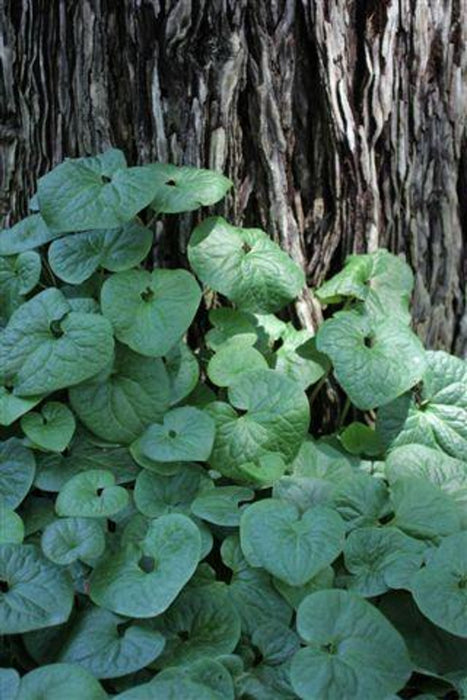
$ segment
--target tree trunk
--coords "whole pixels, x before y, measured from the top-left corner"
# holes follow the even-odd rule
[[[467,244],[461,229],[461,193],[466,181],[463,89],[465,0],[156,0],[4,0],[0,10],[2,28],[0,125],[2,189],[1,208],[8,225],[24,214],[37,177],[67,156],[91,154],[113,145],[123,149],[132,163],[158,160],[220,169],[234,180],[237,189],[217,210],[237,224],[262,226],[306,268],[310,287],[338,268],[349,251],[371,251],[380,246],[405,254],[417,273],[414,309],[417,330],[429,346],[464,354],[467,349],[466,277]],[[165,218],[159,256],[181,254],[197,214],[176,222]],[[295,306],[300,323],[312,328],[319,322],[319,312],[309,292]]]

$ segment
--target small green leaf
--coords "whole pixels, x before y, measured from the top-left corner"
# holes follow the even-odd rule
[[[27,673],[21,680],[19,694],[15,700],[53,700],[84,700],[104,700],[108,697],[94,676],[78,665],[57,663],[44,666]]]
[[[260,369],[268,369],[267,362],[260,352],[250,345],[243,342],[240,336],[240,340],[234,339],[227,342],[219,348],[209,362],[207,369],[208,376],[212,383],[220,387],[226,387],[231,385],[241,374]]]
[[[332,567],[328,566],[319,571],[314,577],[304,584],[300,586],[292,586],[279,579],[273,579],[274,586],[284,599],[296,610],[304,598],[313,593],[319,590],[328,589],[332,589],[334,586],[335,575]]]
[[[112,148],[103,154],[90,158],[67,159],[38,181],[38,197],[41,214],[48,226],[56,232],[86,231],[91,229],[116,228],[130,221],[151,202],[157,191],[157,183],[147,167],[139,167],[127,168],[123,155]]]
[[[137,624],[106,610],[94,607],[81,613],[74,623],[58,656],[58,661],[78,664],[98,678],[115,678],[132,673],[148,665],[160,655],[165,645],[164,637],[160,633]]]
[[[90,518],[108,517],[123,509],[128,504],[128,493],[124,488],[115,485],[115,477],[112,472],[100,469],[93,469],[75,475],[62,487],[56,501],[56,511],[58,515],[65,516]]]
[[[184,341],[173,346],[165,355],[164,360],[165,366],[168,373],[170,386],[170,404],[175,405],[190,395],[196,386],[198,381],[200,372],[198,362],[195,356],[188,347]]]
[[[165,415],[163,424],[154,424],[149,426],[137,442],[137,448],[146,456],[155,461],[163,462],[186,461],[206,461],[211,453],[213,445],[215,430],[214,422],[210,416],[202,411],[193,407],[180,407],[170,411]]]
[[[291,662],[291,677],[293,688],[300,698],[326,698],[330,700],[341,700],[349,698],[370,698],[374,700],[385,700],[389,694],[395,693],[404,686],[411,673],[412,667],[403,639],[382,614],[371,604],[351,593],[339,590],[316,592],[306,597],[299,607],[297,617],[297,631],[308,645],[296,653]]]
[[[421,378],[426,367],[425,352],[419,339],[403,321],[382,316],[376,318],[354,311],[341,311],[323,323],[317,334],[317,349],[331,357],[336,378],[357,408],[366,410],[387,404],[415,385]]]
[[[36,285],[38,284],[41,272],[41,259],[38,253],[30,251],[11,257],[0,257],[0,298],[2,305],[2,312],[9,316],[19,307],[24,300],[24,296],[33,290]]]
[[[41,401],[43,397],[42,395],[34,397],[23,398],[15,396],[10,389],[0,386],[0,425],[9,426],[17,420],[17,419],[30,410]]]
[[[62,452],[69,444],[73,436],[76,426],[75,420],[73,414],[66,405],[58,402],[50,402],[43,406],[40,414],[35,412],[31,412],[21,418],[21,427],[23,431],[32,443],[40,448],[54,452]]]
[[[150,177],[157,185],[157,191],[150,206],[159,213],[175,213],[192,211],[202,206],[208,206],[214,204],[224,197],[227,192],[232,186],[232,182],[224,176],[211,170],[188,167],[178,167],[170,164],[157,163],[146,166]]]
[[[261,566],[278,578],[291,585],[299,586],[304,584],[315,576],[319,571],[333,562],[343,549],[345,528],[342,520],[337,513],[330,509],[318,506],[310,509],[301,515],[294,505],[273,499],[266,499],[249,506],[243,512],[240,525],[241,546],[244,554],[251,566]]]
[[[0,668],[0,697],[4,700],[16,700],[20,682],[20,676],[16,670],[12,668]]]
[[[0,549],[0,580],[1,584],[0,601],[0,628],[3,634],[15,634],[60,624],[68,619],[73,603],[73,588],[71,580],[66,572],[47,560],[35,545],[11,544],[1,544]]]
[[[91,577],[90,588],[91,598],[97,605],[121,614],[139,618],[153,617],[164,612],[176,597],[193,574],[198,564],[201,551],[201,537],[198,527],[186,516],[179,514],[169,514],[152,521],[144,538],[138,545],[130,545],[116,553],[111,553],[97,565]]]
[[[378,434],[368,426],[359,422],[351,422],[342,432],[339,437],[346,450],[352,454],[357,455],[376,456],[381,455],[384,450],[382,442]]]
[[[134,221],[117,228],[90,231],[66,237],[52,243],[48,251],[49,263],[54,273],[61,279],[70,284],[79,284],[85,281],[100,267],[115,272],[127,270],[137,265],[146,258],[152,245],[153,235],[150,230]]]
[[[161,419],[169,407],[170,397],[170,386],[168,373],[161,359],[144,357],[117,343],[113,366],[86,382],[71,388],[69,393],[71,405],[82,422],[96,435],[106,441],[127,444],[140,436],[148,425]]]
[[[79,383],[100,371],[111,359],[113,351],[113,340],[111,327],[108,321],[99,315],[73,312],[63,294],[57,288],[50,288],[40,293],[24,304],[13,314],[6,328],[0,336],[0,365],[3,376],[12,378],[14,393],[20,396],[32,396],[43,393],[47,393]]]
[[[99,556],[105,551],[105,540],[104,531],[101,524],[97,521],[79,517],[56,520],[47,525],[42,535],[41,544],[44,554],[53,562],[60,565],[66,566],[78,560],[85,561]]]
[[[213,658],[233,651],[239,641],[241,624],[239,616],[231,602],[224,584],[215,583],[208,585],[184,590],[171,608],[155,622],[155,626],[167,640],[166,648],[158,661],[161,665],[187,665],[204,658]]]
[[[320,380],[330,368],[330,363],[328,357],[316,350],[316,340],[307,329],[297,330],[289,323],[280,338],[280,345],[275,354],[275,369],[295,380],[305,389]]]
[[[117,273],[107,279],[102,288],[101,299],[102,311],[112,324],[117,339],[142,355],[158,357],[164,355],[181,339],[193,320],[201,299],[201,290],[192,275],[184,270],[174,270],[158,269],[151,272],[140,270],[133,270]]]
[[[301,290],[305,283],[304,273],[299,266],[262,231],[258,229],[243,229],[232,226],[220,217],[211,217],[202,222],[193,232],[188,245],[188,256],[192,269],[205,285],[222,294],[243,310],[259,313],[268,313],[277,311],[291,301]]]
[[[24,535],[24,525],[20,516],[13,510],[7,507],[0,501],[0,544],[5,544],[10,543],[15,544],[19,544],[23,541]]]
[[[33,452],[23,446],[19,440],[15,438],[11,438],[4,442],[0,442],[0,502],[9,508],[14,509],[22,502],[28,493],[34,479],[36,465]]]
[[[438,549],[433,552],[426,565],[413,578],[411,584],[411,590],[417,605],[423,614],[435,624],[452,634],[462,637],[467,637],[467,532],[464,531],[443,539]]]

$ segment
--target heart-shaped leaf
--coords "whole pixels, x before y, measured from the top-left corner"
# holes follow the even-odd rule
[[[10,229],[4,229],[0,231],[0,255],[4,256],[8,256],[32,250],[41,246],[57,237],[63,235],[59,232],[51,231],[40,214],[33,214],[20,221]]]
[[[100,469],[92,469],[73,476],[61,489],[56,501],[56,513],[61,516],[82,517],[108,517],[123,509],[128,503],[128,493],[124,488],[115,485],[116,479],[112,472]]]
[[[245,557],[252,566],[261,566],[278,578],[291,585],[299,586],[307,582],[322,569],[334,561],[343,549],[345,528],[343,521],[335,511],[319,506],[310,509],[301,515],[294,505],[273,499],[265,499],[246,508],[242,515],[240,526],[241,545]]]
[[[198,563],[201,551],[201,535],[195,523],[182,514],[169,514],[152,521],[144,538],[138,545],[128,545],[126,549],[111,554],[98,564],[92,575],[90,585],[90,594],[93,601],[100,606],[121,614],[137,618],[155,617],[165,611],[194,573]]]
[[[24,296],[33,290],[36,285],[38,284],[41,272],[41,259],[38,253],[30,251],[11,257],[0,257],[0,299],[2,306],[2,312],[9,316],[16,310],[24,300]]]
[[[260,229],[243,229],[232,226],[220,217],[211,217],[202,222],[193,232],[188,245],[188,255],[191,267],[204,284],[225,296],[243,310],[259,313],[275,312],[291,301],[300,291],[305,283],[304,273],[292,259]]]
[[[376,318],[358,311],[341,311],[323,323],[317,334],[317,349],[331,357],[336,378],[357,408],[366,410],[387,404],[415,385],[422,377],[426,366],[425,353],[421,342],[405,323],[399,320],[382,316]]]
[[[300,698],[326,698],[330,700],[341,700],[345,698],[370,698],[374,700],[383,700],[403,687],[411,674],[412,666],[403,639],[382,614],[372,605],[354,594],[339,590],[316,592],[305,598],[299,607],[297,617],[297,631],[308,645],[296,653],[292,660],[290,672],[293,688]]]
[[[226,387],[231,385],[241,374],[260,369],[268,369],[268,365],[262,354],[248,343],[246,343],[240,339],[232,339],[221,346],[210,360],[207,369],[207,374],[212,383],[220,387]]]
[[[0,628],[3,634],[15,634],[59,624],[67,620],[72,608],[73,598],[73,586],[67,572],[47,560],[36,546],[28,544],[1,544],[0,549],[0,580],[1,584],[0,603]]]
[[[150,177],[157,185],[157,191],[150,206],[159,213],[175,213],[191,211],[203,206],[208,206],[214,204],[224,197],[226,193],[232,186],[232,182],[224,176],[211,170],[188,167],[178,167],[171,164],[156,163],[148,165],[147,169]]]
[[[365,306],[371,310],[379,311],[383,310],[391,312],[410,321],[409,303],[414,283],[413,274],[409,266],[400,258],[384,249],[380,249],[373,253],[365,255],[351,255],[347,257],[344,269],[327,281],[316,291],[317,297],[325,304],[339,303],[347,298],[352,298],[366,302]]]
[[[55,231],[60,232],[83,231],[102,228],[116,228],[128,222],[150,203],[157,191],[158,184],[147,167],[139,167],[127,168],[123,155],[113,148],[97,157],[70,159],[66,160],[38,181],[38,197],[41,214],[48,226]]]
[[[193,407],[180,407],[170,411],[165,415],[163,424],[154,424],[149,426],[137,442],[138,449],[146,456],[155,461],[165,462],[184,461],[206,461],[209,457],[214,442],[215,426],[213,419],[207,414],[200,410]]]
[[[107,695],[93,675],[78,665],[65,663],[58,663],[44,666],[27,673],[21,680],[18,697],[14,700],[40,700],[44,698],[48,700],[61,700],[65,697],[69,700],[106,700]]]
[[[317,382],[330,368],[330,363],[327,356],[317,351],[315,339],[308,330],[297,330],[289,323],[285,328],[279,341],[280,345],[275,354],[275,369],[283,373],[298,382],[306,390],[310,385]]]
[[[6,544],[8,543],[19,544],[23,541],[24,535],[24,525],[20,516],[13,510],[6,507],[0,500],[0,544]]]
[[[11,438],[4,442],[0,442],[0,503],[14,510],[24,499],[28,493],[34,479],[36,465],[33,452],[23,446],[19,440],[15,438]]]
[[[168,663],[172,665],[186,665],[204,658],[213,658],[233,651],[239,641],[241,624],[239,616],[235,609],[223,584],[214,583],[209,585],[191,588],[184,590],[168,611],[155,622],[155,626],[167,640],[166,648],[158,661],[162,667]]]
[[[439,449],[452,457],[467,461],[467,363],[463,360],[441,351],[426,352],[427,368],[422,378],[422,385],[414,392],[401,397],[378,412],[378,420],[377,429],[381,436],[385,445],[391,448],[405,444],[417,443]]]
[[[212,467],[226,476],[243,481],[248,480],[240,468],[247,463],[259,464],[260,459],[275,454],[287,465],[293,460],[308,429],[309,419],[309,403],[305,394],[297,383],[281,374],[272,370],[257,370],[242,375],[229,387],[228,395],[231,406],[218,402],[210,405],[206,409],[216,420],[216,436],[212,453],[209,461]],[[232,406],[240,411],[240,416]]]
[[[43,406],[40,414],[32,411],[22,418],[21,423],[22,430],[32,443],[43,449],[55,452],[62,452],[69,444],[73,436],[76,427],[76,423],[73,414],[66,405],[58,402],[50,402]]]
[[[161,420],[170,403],[170,386],[168,373],[162,360],[140,356],[124,346],[117,345],[113,366],[90,380],[70,389],[70,401],[74,410],[82,422],[95,434],[106,441],[126,444],[136,439],[150,423]]]
[[[421,569],[413,578],[411,584],[411,590],[418,607],[424,615],[438,626],[452,634],[462,637],[467,637],[467,532],[464,531],[443,539],[438,549],[433,551],[425,567]]]
[[[132,673],[148,665],[160,655],[165,645],[164,637],[157,631],[149,629],[103,609],[92,608],[83,612],[74,623],[64,643],[57,659],[58,661],[78,664],[98,678],[115,678]]]
[[[131,222],[118,228],[94,230],[66,237],[56,241],[51,245],[48,252],[49,262],[54,273],[61,279],[71,284],[79,284],[86,280],[100,267],[115,272],[127,270],[137,265],[146,258],[152,245],[153,235],[150,230],[135,222]]]
[[[201,290],[192,275],[184,270],[164,270],[158,269],[151,272],[140,270],[131,270],[115,274],[103,284],[101,296],[102,313],[111,321],[117,339],[142,355],[155,356],[165,355],[181,338],[191,324],[197,310],[201,297]]]
[[[12,316],[6,328],[0,336],[0,366],[3,377],[10,377],[14,387],[14,393],[21,396],[32,396],[43,393],[48,393],[81,382],[100,371],[111,359],[114,346],[111,327],[108,320],[96,314],[86,314],[70,311],[70,305],[59,289],[49,288],[21,306]]]
[[[385,451],[379,434],[365,424],[355,421],[348,425],[342,432],[339,437],[346,450],[352,454],[358,455],[375,456],[380,455]]]
[[[85,518],[75,517],[73,518],[62,518],[54,521],[47,526],[42,534],[41,545],[46,557],[55,563],[66,566],[79,559],[85,561],[99,556],[105,551],[105,539],[103,527],[98,521]]]
[[[353,590],[363,596],[368,597],[378,596],[384,593],[390,588],[408,588],[411,579],[421,566],[426,548],[423,543],[408,536],[396,528],[373,528],[355,529],[347,538],[344,550],[345,566],[352,575],[346,580],[347,588]]]

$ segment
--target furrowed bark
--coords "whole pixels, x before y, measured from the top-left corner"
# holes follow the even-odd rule
[[[0,204],[5,226],[23,216],[37,178],[65,157],[90,154],[112,145],[122,148],[132,163],[157,160],[216,168],[231,176],[237,188],[215,210],[239,225],[261,226],[305,268],[311,288],[339,267],[348,252],[370,251],[381,245],[406,256],[416,271],[414,310],[416,329],[429,346],[465,354],[467,347],[466,277],[466,237],[462,235],[461,215],[465,185],[465,58],[463,30],[466,14],[465,0],[222,0],[4,0],[0,13],[2,31],[0,125],[2,191]],[[159,228],[158,263],[171,264],[181,262],[190,230],[200,214],[165,218]],[[321,314],[309,291],[296,304],[294,314],[302,325],[315,329]]]

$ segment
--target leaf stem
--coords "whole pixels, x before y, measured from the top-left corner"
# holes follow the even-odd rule
[[[338,425],[338,429],[342,428],[345,420],[347,416],[351,403],[349,398],[347,395],[346,400],[344,406],[340,415]]]

